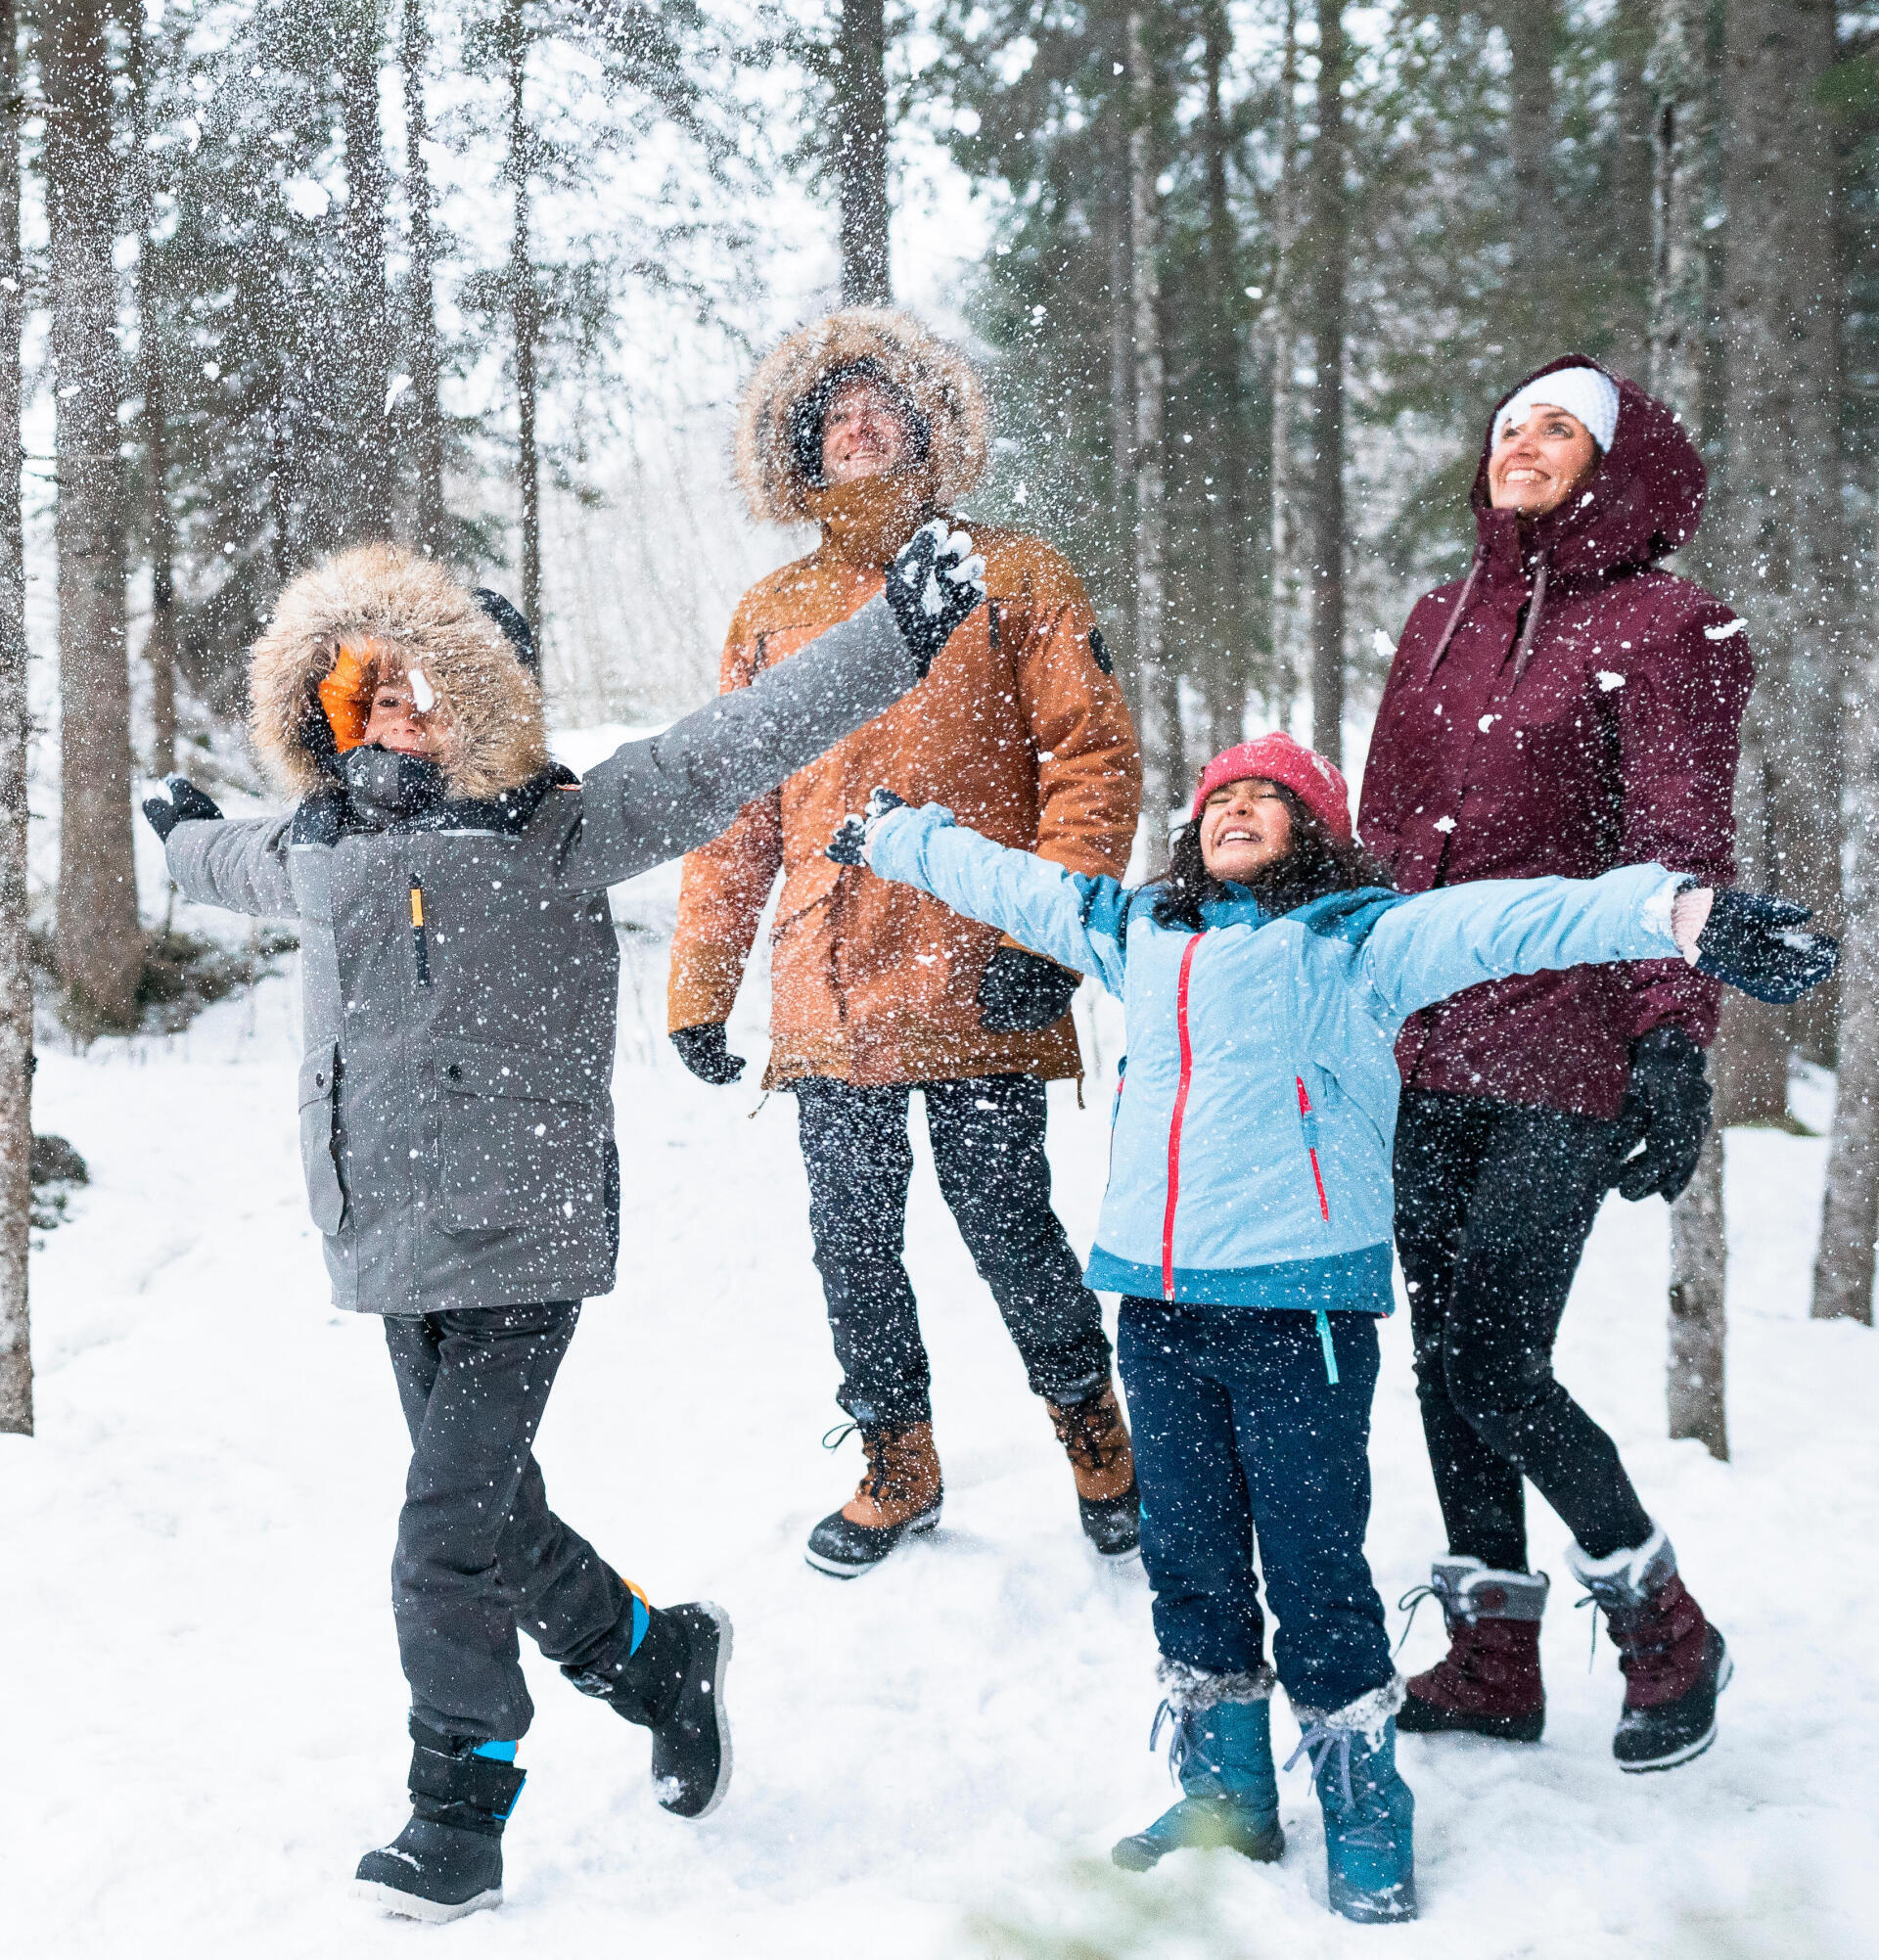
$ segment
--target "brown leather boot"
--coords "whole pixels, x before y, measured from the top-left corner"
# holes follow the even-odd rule
[[[905,1536],[930,1532],[940,1521],[942,1493],[941,1470],[933,1442],[930,1421],[893,1429],[858,1426],[866,1458],[866,1471],[852,1497],[841,1510],[822,1520],[810,1534],[805,1550],[805,1559],[813,1568],[836,1576],[849,1578],[876,1567]]]
[[[1078,1403],[1064,1406],[1046,1403],[1055,1432],[1069,1458],[1075,1478],[1082,1528],[1099,1555],[1114,1560],[1126,1559],[1139,1551],[1139,1500],[1129,1436],[1112,1384],[1106,1384],[1099,1392]]]

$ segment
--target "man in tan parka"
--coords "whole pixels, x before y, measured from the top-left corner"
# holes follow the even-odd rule
[[[1070,1004],[1077,977],[923,895],[838,865],[823,854],[833,828],[882,782],[914,802],[940,801],[982,833],[1084,873],[1123,873],[1141,802],[1139,754],[1127,710],[1079,579],[1053,548],[1024,533],[973,524],[989,601],[950,636],[915,705],[900,706],[744,810],[729,832],[686,859],[669,985],[668,1026],[686,1065],[709,1082],[734,1081],[744,1063],[726,1052],[723,1030],[773,882],[783,880],[772,938],[772,1057],[765,1082],[796,1093],[815,1249],[844,1380],[838,1398],[860,1431],[868,1469],[853,1497],[811,1533],[808,1562],[839,1576],[861,1573],[939,1519],[942,1481],[932,1436],[928,1360],[903,1261],[910,1089],[921,1087],[940,1187],[1072,1461],[1085,1532],[1106,1556],[1135,1550],[1137,1493],[1099,1313],[1049,1202],[1044,1082],[1082,1073]],[[883,591],[885,567],[924,522],[953,512],[985,469],[989,420],[980,379],[963,356],[903,312],[854,307],[790,337],[759,366],[744,395],[738,441],[739,479],[758,522],[819,524],[819,547],[754,585],[738,606],[722,658],[721,691],[741,689]]]

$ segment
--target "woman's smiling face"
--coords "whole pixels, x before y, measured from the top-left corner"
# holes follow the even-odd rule
[[[1202,810],[1200,838],[1203,862],[1210,875],[1224,882],[1244,882],[1289,853],[1293,842],[1290,810],[1273,783],[1254,777],[1221,787],[1211,793]]]

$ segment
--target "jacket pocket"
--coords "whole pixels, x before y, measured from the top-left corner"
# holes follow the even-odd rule
[[[591,1071],[573,1059],[461,1042],[438,1044],[437,1059],[441,1090],[441,1214],[445,1230],[493,1231],[530,1225],[566,1239],[572,1250],[592,1234],[604,1239],[609,1229],[605,1103]]]
[[[313,1223],[328,1237],[340,1232],[347,1204],[339,1164],[339,1085],[342,1070],[339,1049],[322,1049],[301,1062],[298,1082],[298,1113],[303,1172]]]

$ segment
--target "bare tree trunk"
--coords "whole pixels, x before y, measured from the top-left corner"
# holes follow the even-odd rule
[[[518,472],[522,555],[522,611],[537,639],[541,633],[540,503],[536,358],[540,322],[529,238],[529,131],[526,115],[526,89],[528,35],[522,0],[507,0],[507,62],[510,89],[506,176],[513,200],[509,266],[518,417]]]
[[[843,304],[879,306],[891,304],[885,15],[884,0],[842,0],[840,61],[835,96],[840,215]]]
[[[1109,266],[1106,297],[1110,370],[1107,408],[1111,483],[1110,550],[1116,602],[1124,648],[1119,670],[1134,724],[1146,743],[1145,673],[1139,654],[1138,595],[1134,572],[1136,482],[1132,466],[1136,424],[1136,384],[1134,307],[1135,277],[1131,200],[1128,91],[1115,91],[1104,110],[1105,205]]]
[[[1863,843],[1852,894],[1853,918],[1845,940],[1836,1103],[1810,1309],[1813,1318],[1851,1318],[1872,1325],[1876,1239],[1879,1235],[1879,895],[1870,841]],[[1869,710],[1856,714],[1849,745],[1855,755],[1856,811],[1862,830],[1874,824],[1875,778],[1879,773]]]
[[[158,277],[148,88],[148,29],[140,16],[128,23],[133,125],[133,171],[139,240],[138,276],[138,381],[142,395],[140,422],[145,475],[145,514],[152,576],[151,621],[142,652],[151,686],[151,770],[164,777],[176,767],[176,644],[174,567],[176,528],[168,498],[167,390]]]
[[[1299,205],[1297,0],[1286,0],[1280,84],[1279,177],[1273,193],[1274,285],[1271,307],[1272,376],[1269,479],[1271,486],[1271,598],[1274,700],[1269,706],[1280,728],[1290,731],[1297,693],[1304,608],[1300,574],[1300,508],[1302,484],[1295,459],[1299,333],[1296,288],[1299,272],[1297,209]]]
[[[1187,779],[1177,665],[1166,645],[1165,380],[1159,280],[1159,210],[1155,78],[1145,45],[1141,9],[1131,7],[1127,19],[1127,68],[1131,112],[1128,156],[1135,400],[1131,450],[1135,517],[1133,566],[1136,600],[1136,653],[1145,700],[1153,705],[1153,730],[1146,746],[1151,783],[1144,801],[1164,836],[1167,818]]]
[[[1616,292],[1613,324],[1617,331],[1610,361],[1622,373],[1633,377],[1648,371],[1654,277],[1653,203],[1655,135],[1652,92],[1648,77],[1655,21],[1680,13],[1680,0],[1618,0],[1613,32],[1615,67],[1613,113],[1616,129],[1612,173],[1612,220]]]
[[[1204,106],[1201,124],[1207,245],[1203,267],[1206,333],[1203,381],[1213,481],[1205,507],[1207,592],[1202,614],[1208,749],[1214,753],[1241,740],[1246,697],[1246,664],[1238,644],[1244,631],[1242,532],[1245,468],[1241,448],[1239,350],[1234,330],[1231,274],[1236,233],[1228,202],[1227,160],[1231,139],[1223,98],[1223,78],[1233,37],[1225,0],[1208,0],[1204,16]]]
[[[20,129],[23,107],[18,71],[19,23],[14,0],[0,0],[0,1433],[31,1435],[33,1416],[28,1303],[32,1047],[33,1018],[27,896],[27,768],[30,728],[23,604],[23,556],[21,498],[21,347],[25,303],[20,230]]]
[[[1344,367],[1349,227],[1342,86],[1347,65],[1341,0],[1318,0],[1319,70],[1316,93],[1317,133],[1312,155],[1312,281],[1310,328],[1314,352],[1312,419],[1313,467],[1312,667],[1313,748],[1334,764],[1342,763],[1342,724],[1345,705]]]
[[[379,0],[351,0],[338,26],[339,64],[348,189],[344,224],[349,377],[354,402],[352,425],[358,438],[354,488],[342,513],[342,534],[347,541],[390,535],[396,449],[389,417],[393,340],[386,261],[388,183],[379,107],[382,25]]]
[[[62,746],[62,830],[56,948],[61,975],[79,1025],[125,1029],[136,1022],[144,944],[139,925],[133,857],[123,511],[118,452],[121,365],[117,346],[116,165],[112,147],[112,75],[105,43],[111,0],[68,0],[45,17],[40,47],[46,110],[45,165],[53,277],[52,345],[56,391],[58,597]]]
[[[1708,0],[1663,0],[1648,62],[1653,192],[1650,228],[1649,386],[1678,413],[1693,440],[1702,445],[1702,342],[1709,302],[1707,255],[1704,247],[1707,83],[1702,50]],[[1668,1396],[1669,1433],[1673,1438],[1697,1437],[1719,1458],[1727,1458],[1724,1395],[1726,1245],[1723,1183],[1725,1149],[1720,1106],[1694,1177],[1671,1208]]]
[[[1712,1127],[1691,1183],[1672,1210],[1672,1263],[1667,1397],[1670,1436],[1701,1440],[1713,1456],[1725,1462],[1729,1455],[1725,1413],[1726,1247],[1723,1208],[1724,1140],[1720,1127]]]
[[[436,556],[445,548],[444,441],[440,394],[440,366],[435,313],[434,205],[425,152],[428,130],[425,73],[430,44],[426,0],[404,0],[400,52],[406,129],[406,192],[409,215],[406,348],[412,398],[413,449],[416,482],[414,529],[416,546],[428,556]]]

